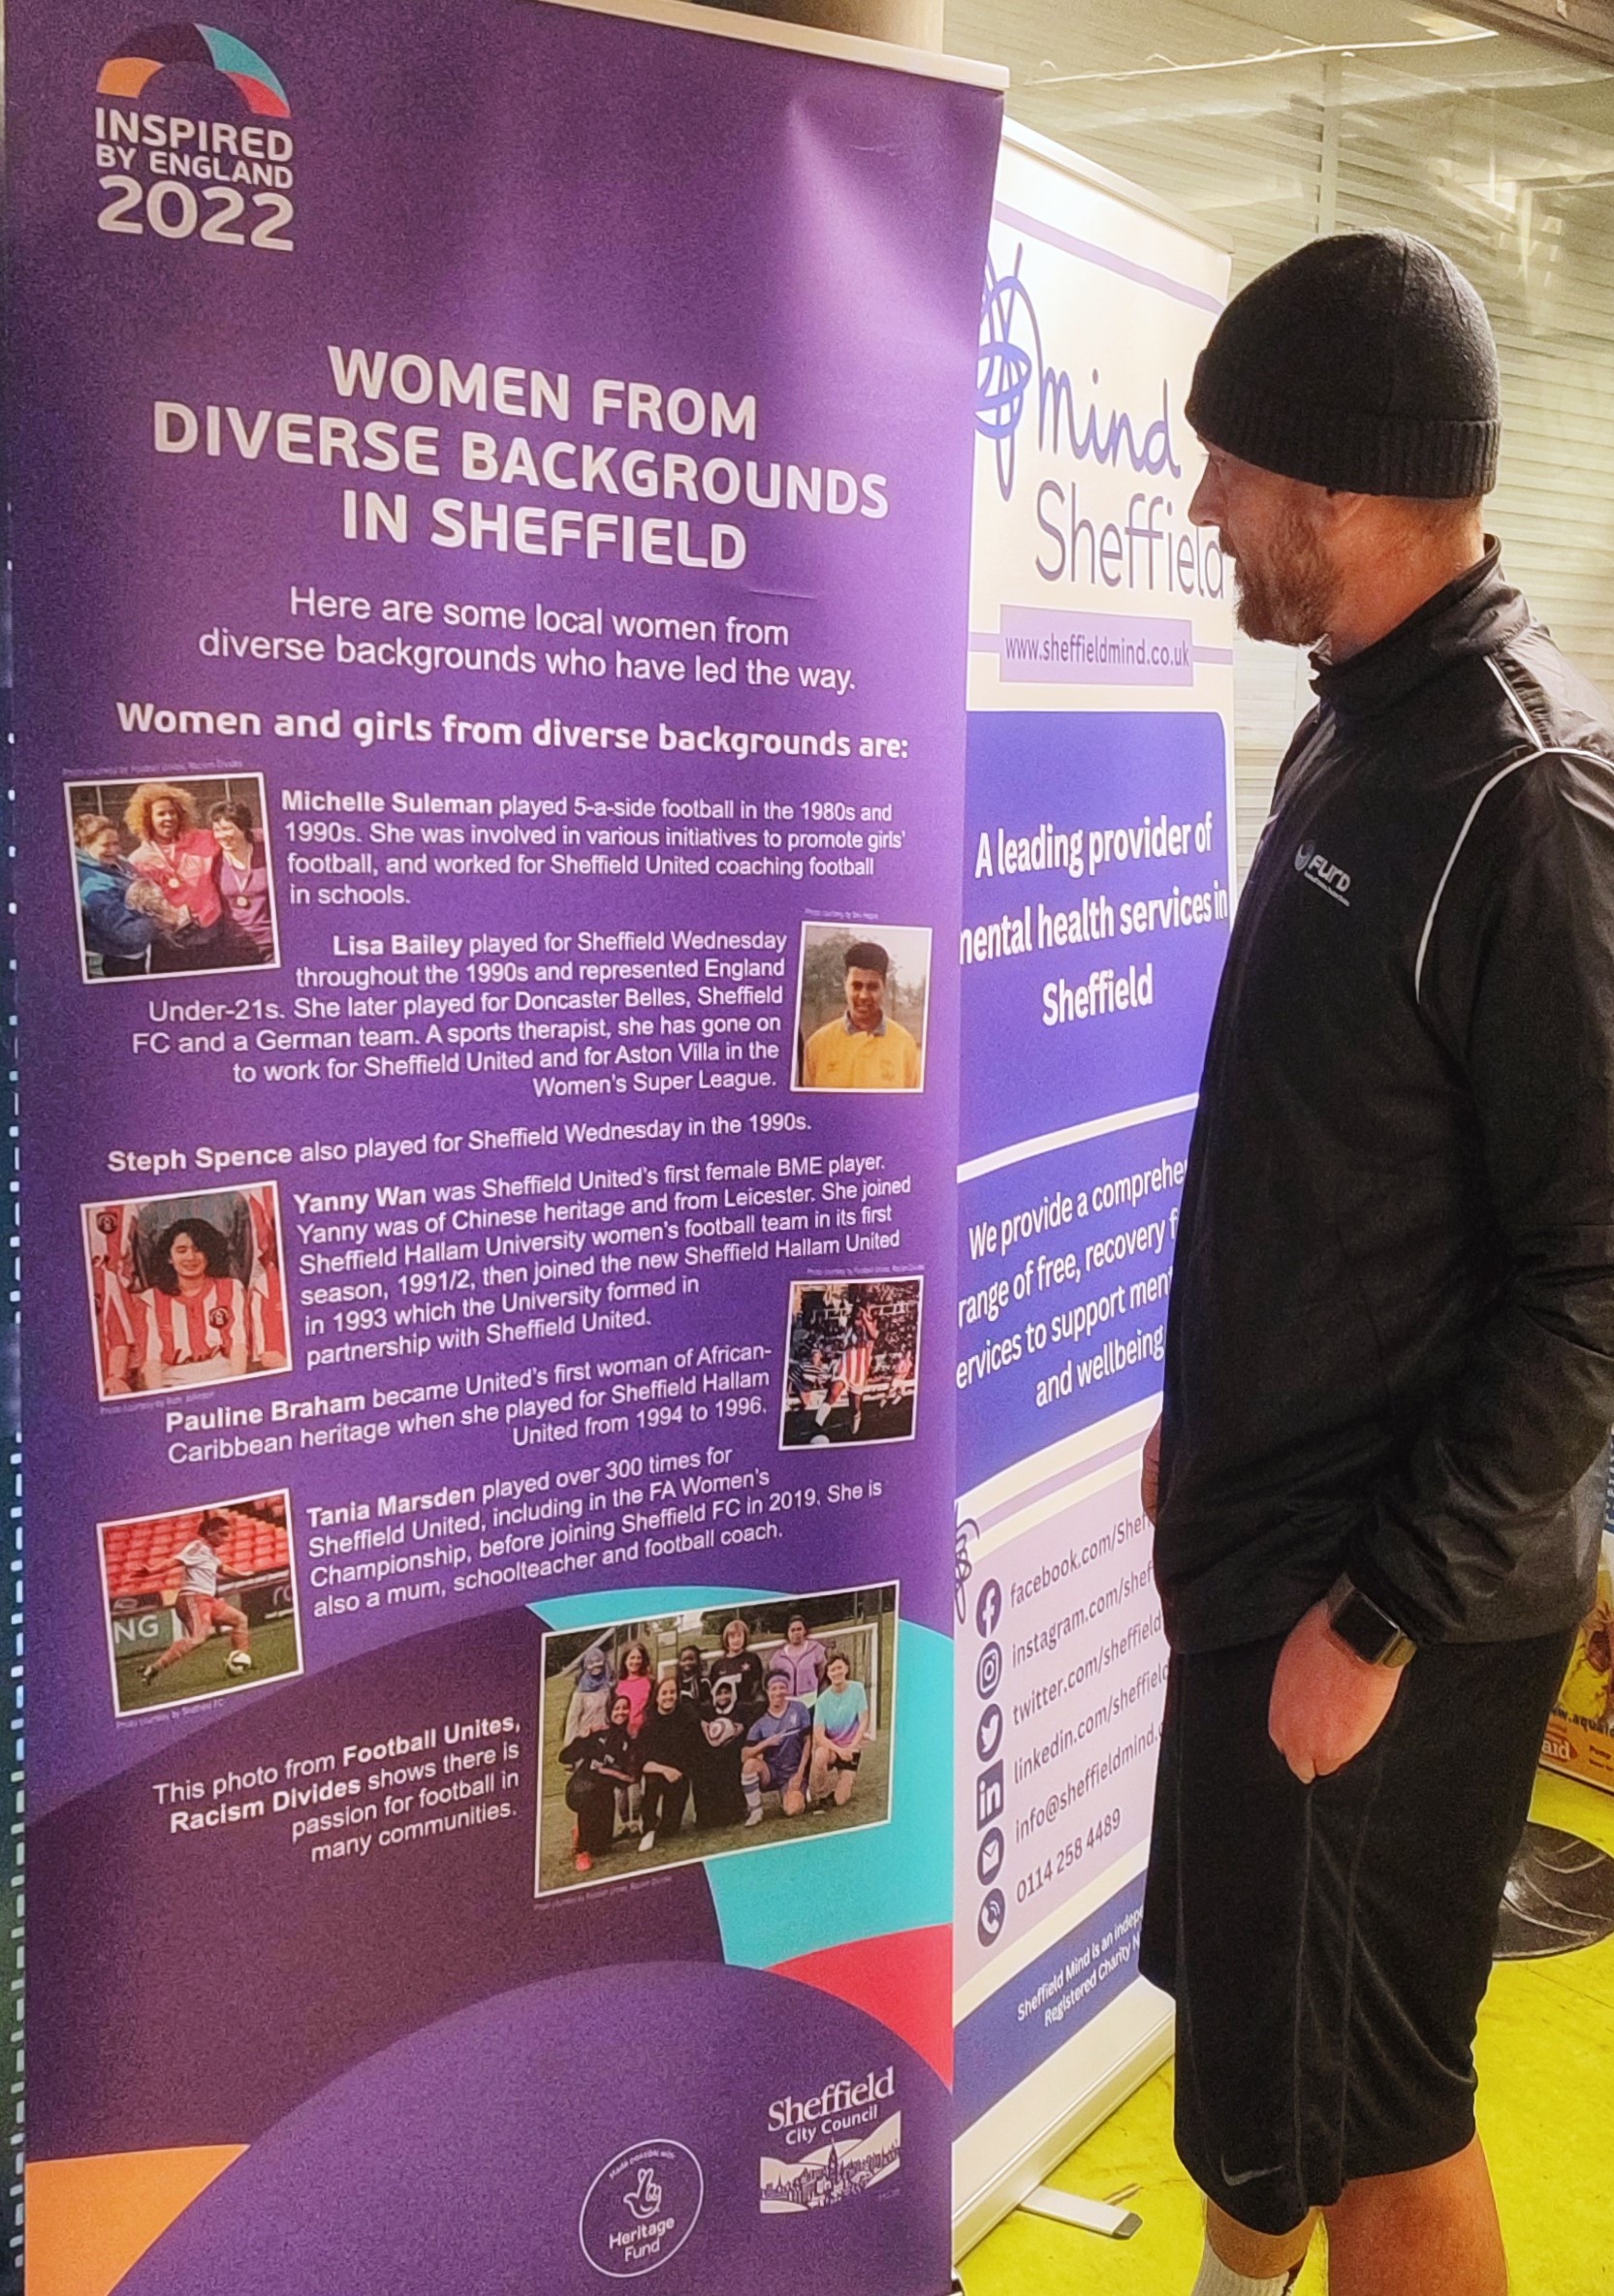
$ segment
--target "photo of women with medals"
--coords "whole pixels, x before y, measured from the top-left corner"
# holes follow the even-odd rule
[[[218,845],[217,882],[226,911],[238,930],[252,942],[261,963],[275,961],[274,923],[267,851],[248,806],[236,799],[215,802],[208,811],[207,824]]]
[[[273,877],[267,838],[263,776],[221,766],[174,777],[71,783],[67,793],[74,850],[81,965],[85,981],[245,969],[279,963]]]

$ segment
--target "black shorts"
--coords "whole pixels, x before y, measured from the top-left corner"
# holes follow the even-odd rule
[[[1268,1701],[1282,1638],[1171,1660],[1140,1953],[1142,1972],[1177,1999],[1176,2142],[1182,2160],[1203,2190],[1238,2222],[1276,2235],[1336,2199],[1349,2180],[1430,2165],[1462,2150],[1474,2134],[1472,2047],[1477,2012],[1488,1979],[1503,1887],[1525,1822],[1545,1725],[1573,1641],[1568,1630],[1532,1641],[1429,1647],[1412,1659],[1384,1726],[1345,1769],[1304,1787],[1267,1737]]]

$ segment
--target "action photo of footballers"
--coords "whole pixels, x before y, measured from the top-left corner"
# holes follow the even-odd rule
[[[66,787],[68,822],[77,885],[79,952],[84,981],[248,969],[279,964],[273,879],[268,845],[264,776],[227,764],[139,780],[80,780]]]
[[[541,1895],[644,1871],[886,1823],[890,1816],[899,1588],[895,1584],[749,1602],[548,1633],[543,1644],[536,1890]],[[636,1698],[628,1686],[648,1683],[648,1697]]]
[[[910,1277],[870,1282],[794,1283],[790,1289],[781,1447],[905,1441],[914,1433],[923,1278]]]
[[[916,1092],[922,1088],[932,938],[929,927],[804,923],[800,958],[794,1089],[810,1091]]]
[[[98,1393],[104,1401],[139,1394],[286,1371],[291,1366],[277,1187],[269,1181],[244,1188],[83,1206],[82,1211]]]
[[[215,1502],[205,1508],[101,1524],[98,1534],[115,1712],[120,1715],[172,1706],[298,1675],[302,1666],[288,1494],[282,1491]]]

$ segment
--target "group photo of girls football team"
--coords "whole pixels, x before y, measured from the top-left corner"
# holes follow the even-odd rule
[[[886,1586],[622,1621],[610,1627],[551,1633],[544,1642],[537,1887],[541,1894],[646,1870],[885,1821],[889,1817],[898,1588]]]

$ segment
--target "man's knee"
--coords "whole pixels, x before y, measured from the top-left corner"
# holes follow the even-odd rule
[[[1298,2268],[1306,2256],[1319,2213],[1312,2210],[1293,2228],[1279,2234],[1257,2231],[1238,2221],[1215,2201],[1207,2199],[1206,2240],[1217,2257],[1233,2272],[1256,2280],[1276,2279]]]
[[[1354,2179],[1345,2185],[1338,2200],[1323,2212],[1330,2228],[1348,2229],[1371,2220],[1385,2220],[1402,2214],[1420,2221],[1429,2212],[1454,2202],[1463,2205],[1476,2190],[1489,2188],[1489,2174],[1477,2135],[1459,2150],[1424,2166]]]

